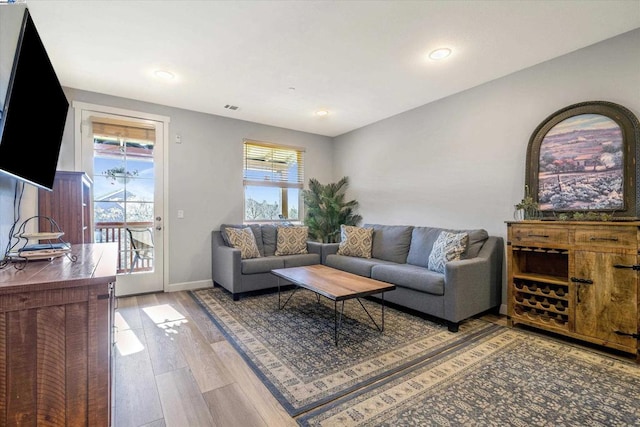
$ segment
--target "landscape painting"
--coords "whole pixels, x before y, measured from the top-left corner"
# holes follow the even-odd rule
[[[547,132],[540,145],[538,176],[538,202],[541,211],[609,211],[624,210],[624,153],[622,129],[614,120],[602,114],[580,114],[566,119],[558,123]]]

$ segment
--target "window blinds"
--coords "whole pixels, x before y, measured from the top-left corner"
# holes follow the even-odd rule
[[[92,123],[92,131],[95,137],[112,138],[121,138],[130,141],[135,141],[154,144],[155,140],[155,128],[153,124],[149,124],[101,117],[96,117],[92,116],[90,119]]]
[[[286,188],[303,188],[304,180],[304,149],[284,146],[264,142],[244,140],[244,157],[243,180],[245,186],[266,186]]]

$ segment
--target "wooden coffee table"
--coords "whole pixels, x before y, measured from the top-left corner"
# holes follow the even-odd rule
[[[395,290],[395,285],[364,277],[322,265],[305,266],[270,270],[273,274],[298,286],[281,306],[280,281],[278,279],[278,308],[283,309],[291,298],[299,288],[304,288],[312,291],[317,294],[319,300],[320,295],[334,301],[334,336],[336,346],[338,341],[338,331],[341,324],[344,308],[344,301],[355,298],[360,304],[376,327],[380,332],[384,332],[384,292]],[[377,324],[360,300],[360,298],[374,294],[382,294],[382,299],[381,327]],[[342,302],[339,319],[337,307],[338,301]]]

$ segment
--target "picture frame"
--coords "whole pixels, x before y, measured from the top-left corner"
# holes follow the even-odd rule
[[[534,131],[528,144],[525,182],[532,198],[538,205],[541,218],[554,218],[560,213],[585,213],[589,212],[607,214],[620,219],[624,218],[637,219],[639,195],[637,187],[638,173],[636,162],[640,145],[640,124],[634,113],[622,106],[608,101],[591,101],[571,105],[555,112],[546,118]]]

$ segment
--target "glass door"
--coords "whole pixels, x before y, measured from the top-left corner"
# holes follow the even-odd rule
[[[93,179],[93,206],[95,230],[94,242],[118,242],[118,259],[116,289],[116,296],[144,293],[163,290],[163,223],[162,219],[163,205],[163,174],[162,159],[163,123],[154,121],[88,111],[83,111],[83,159],[84,169]]]

